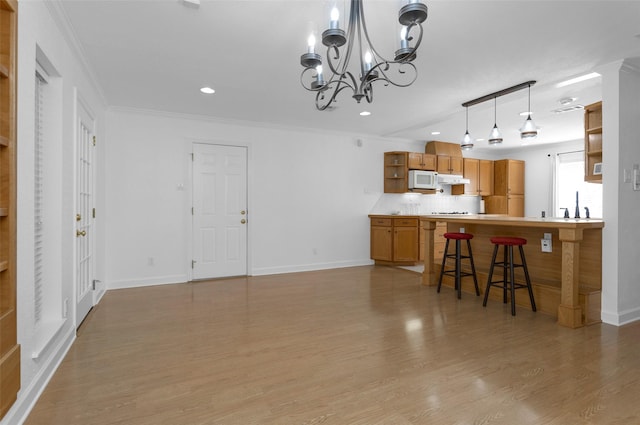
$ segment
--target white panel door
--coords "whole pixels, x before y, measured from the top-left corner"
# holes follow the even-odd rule
[[[232,276],[247,275],[247,151],[245,147],[239,147],[193,143],[193,262],[193,279],[202,279]]]
[[[78,328],[93,306],[94,257],[93,259],[95,233],[93,224],[94,186],[94,122],[91,116],[81,102],[77,100],[76,145],[76,232],[75,261],[75,324]]]

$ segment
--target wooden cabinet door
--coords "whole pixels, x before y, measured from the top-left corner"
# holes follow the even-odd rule
[[[426,154],[422,154],[423,165],[423,169],[429,171],[435,171],[437,168],[437,160],[436,155],[432,154],[424,153]]]
[[[393,261],[393,243],[392,226],[373,226],[372,224],[370,234],[370,256],[372,260],[389,261]]]
[[[477,183],[478,190],[478,194],[482,196],[487,196],[493,194],[493,161],[489,160],[478,160],[478,185]]]
[[[423,155],[422,153],[418,153],[410,152],[408,155],[408,168],[414,170],[422,170],[423,168]]]
[[[450,174],[461,175],[463,175],[463,158],[461,157],[450,157],[449,161],[450,165]]]
[[[478,193],[479,181],[478,182],[479,174],[479,160],[471,158],[464,158],[463,163],[463,177],[470,180],[470,183],[464,184],[464,194],[475,195]]]
[[[446,155],[437,155],[437,172],[441,174],[450,174],[450,160],[449,162],[450,156]]]
[[[419,256],[418,251],[419,238],[418,227],[403,227],[399,226],[394,228],[393,233],[393,257],[394,261],[417,261]]]
[[[513,217],[524,217],[524,195],[507,195],[507,215]]]
[[[508,165],[508,194],[513,194],[524,195],[524,168],[525,164],[524,161],[514,160],[509,160]]]

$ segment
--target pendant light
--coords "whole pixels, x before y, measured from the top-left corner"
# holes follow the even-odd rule
[[[497,97],[494,97],[494,126],[489,136],[488,141],[489,145],[494,145],[502,143],[503,139],[501,133],[498,128],[497,125],[497,100],[496,102]]]
[[[529,94],[528,95],[528,116],[523,125],[520,129],[521,138],[522,140],[531,139],[536,139],[538,132],[536,126],[531,118],[530,94],[530,86],[529,84],[528,89]]]
[[[466,107],[466,130],[465,134],[461,143],[461,149],[464,150],[471,150],[474,146],[468,130],[468,107]]]

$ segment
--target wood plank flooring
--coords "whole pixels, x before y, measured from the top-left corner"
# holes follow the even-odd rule
[[[481,297],[465,293],[459,301],[450,287],[437,294],[435,287],[420,286],[421,275],[404,270],[371,266],[292,274],[222,280],[109,291],[88,318],[72,348],[27,419],[26,424],[96,425],[257,424],[398,424],[518,424],[640,424],[640,322],[621,327],[600,324],[573,330],[558,326],[552,317],[521,308],[513,318],[507,305],[494,301],[483,309]]]

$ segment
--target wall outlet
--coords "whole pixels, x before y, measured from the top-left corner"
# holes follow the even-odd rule
[[[63,303],[63,315],[62,313],[63,318],[66,318],[68,314],[68,308],[69,300],[70,299],[66,298]]]
[[[459,232],[461,233],[465,233],[465,229],[464,227],[460,227],[460,228]]]
[[[552,252],[552,243],[551,239],[541,239],[541,248],[542,252]]]

